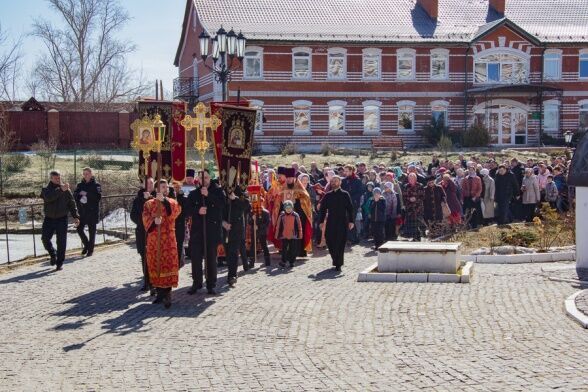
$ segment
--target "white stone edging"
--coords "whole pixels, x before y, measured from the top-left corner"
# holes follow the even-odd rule
[[[573,319],[577,322],[584,328],[588,328],[588,316],[581,312],[577,309],[575,301],[576,297],[585,291],[588,291],[588,290],[581,290],[572,295],[565,300],[565,306],[566,312],[569,317]]]
[[[406,273],[384,272],[375,272],[378,266],[377,262],[372,265],[359,273],[358,278],[358,282],[381,282],[404,283],[469,283],[471,279],[471,275],[473,271],[473,262],[467,262],[462,268],[462,274],[460,275],[455,274],[433,273]]]
[[[486,264],[510,264],[533,263],[546,263],[562,261],[576,261],[576,252],[557,252],[555,253],[534,253],[526,254],[504,255],[461,255],[461,260],[467,261],[471,261],[475,263]]]

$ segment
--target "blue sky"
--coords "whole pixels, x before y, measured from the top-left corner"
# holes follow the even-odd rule
[[[124,30],[119,33],[119,38],[130,40],[137,45],[137,51],[127,59],[132,68],[143,69],[143,74],[146,80],[162,79],[164,84],[164,90],[172,92],[172,80],[177,76],[177,69],[172,65],[180,36],[185,6],[185,0],[122,0],[121,4],[128,10],[132,18]],[[26,35],[30,32],[32,21],[38,17],[42,17],[57,21],[57,17],[49,7],[46,0],[28,0],[24,1],[10,0],[0,0],[0,25],[13,37],[23,35],[24,70],[28,73],[34,63],[37,53],[44,48],[36,39]]]

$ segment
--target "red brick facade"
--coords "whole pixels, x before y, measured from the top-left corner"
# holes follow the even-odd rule
[[[588,53],[588,41],[575,44],[545,45],[507,23],[502,23],[470,43],[416,43],[408,44],[318,43],[263,41],[248,40],[248,46],[261,48],[261,78],[245,79],[240,64],[229,84],[230,98],[235,99],[239,89],[242,97],[263,106],[265,120],[257,139],[268,147],[289,141],[319,144],[324,141],[340,144],[368,145],[374,135],[400,135],[407,146],[423,144],[419,131],[430,122],[433,108],[446,107],[448,126],[452,132],[461,132],[478,118],[491,128],[494,144],[517,144],[536,145],[539,141],[539,129],[550,136],[561,137],[565,130],[578,130],[581,126],[580,108],[588,108],[588,79],[580,78],[580,53]],[[201,28],[195,12],[190,12],[178,63],[180,77],[197,77],[199,81],[198,97],[201,101],[220,100],[221,91],[214,81],[212,75],[199,58],[198,38]],[[293,79],[293,48],[310,48],[312,77],[307,80]],[[345,79],[331,81],[328,76],[328,51],[333,48],[344,48]],[[294,104],[297,100],[310,102],[310,131],[299,135],[294,132]],[[364,51],[367,47],[381,50],[379,79],[371,80],[363,78]],[[433,79],[431,75],[431,50],[448,50],[448,78]],[[399,48],[414,49],[414,74],[407,80],[402,79],[398,67]],[[560,78],[547,81],[543,76],[544,53],[560,54]],[[329,103],[344,107],[344,131],[330,131]],[[366,100],[370,106],[379,105],[378,128],[366,132],[364,125]],[[412,107],[412,131],[399,130],[399,111]],[[502,80],[497,83],[483,83],[476,79],[476,70],[490,78],[497,69]],[[518,65],[511,62],[512,57],[520,59],[526,77],[513,83]],[[482,65],[481,61],[492,62],[495,56],[507,56],[500,64]]]

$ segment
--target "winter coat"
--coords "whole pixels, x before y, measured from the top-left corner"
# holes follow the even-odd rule
[[[450,180],[445,185],[444,181],[442,186],[445,192],[445,198],[449,208],[452,213],[461,213],[462,209],[462,206],[459,200],[457,186],[454,182]]]
[[[514,197],[519,195],[520,190],[519,184],[516,179],[516,176],[511,172],[507,171],[503,176],[497,172],[495,180],[495,201],[498,203],[509,203]]]
[[[370,222],[386,222],[386,209],[387,205],[386,200],[382,197],[376,202],[374,199],[370,208]]]
[[[363,193],[363,188],[364,186],[361,181],[356,175],[352,175],[343,179],[341,185],[341,189],[347,191],[351,198],[354,209],[357,210],[360,206],[360,200]]]
[[[96,223],[99,221],[99,204],[102,196],[101,193],[101,188],[100,184],[96,182],[93,177],[89,182],[82,180],[77,186],[74,192],[74,197],[81,219],[87,222]],[[86,191],[85,199],[81,193]]]
[[[545,187],[545,201],[550,202],[556,202],[558,198],[559,194],[556,184],[553,182],[548,182]]]
[[[522,204],[537,204],[541,199],[538,180],[534,174],[529,177],[524,176],[521,187],[525,186],[526,190],[522,192]]]
[[[41,197],[44,203],[44,214],[46,218],[57,219],[67,217],[68,213],[71,213],[72,217],[77,218],[79,217],[78,213],[72,192],[70,190],[64,191],[62,190],[60,185],[56,185],[51,182],[50,181],[46,188],[42,188]]]
[[[494,205],[495,197],[495,181],[488,175],[483,178],[483,181],[485,189],[483,200],[483,207],[482,214],[485,219],[489,219],[494,218],[495,214],[495,203]]]

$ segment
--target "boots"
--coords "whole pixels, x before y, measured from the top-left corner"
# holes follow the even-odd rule
[[[166,288],[168,289],[162,289],[165,290],[165,293],[163,297],[163,303],[165,308],[168,309],[171,307],[171,288]]]

